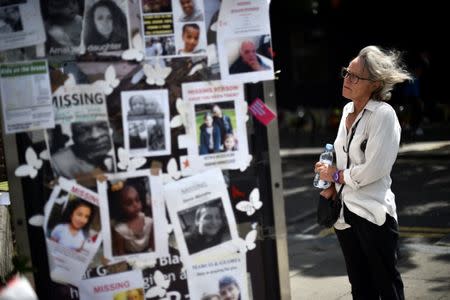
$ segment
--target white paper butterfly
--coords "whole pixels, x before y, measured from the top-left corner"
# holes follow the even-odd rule
[[[93,87],[94,86],[102,90],[106,95],[110,95],[113,91],[119,84],[120,82],[116,77],[116,72],[113,66],[111,65],[106,69],[105,74],[105,80],[99,80],[93,83]]]
[[[134,171],[142,166],[146,163],[147,159],[144,157],[135,157],[130,159],[128,151],[123,148],[119,148],[118,151],[118,157],[119,159],[118,166],[121,170]]]
[[[39,159],[36,153],[32,147],[28,147],[25,153],[25,158],[26,164],[21,165],[17,167],[15,171],[15,175],[18,177],[24,177],[29,176],[30,178],[34,178],[38,175],[38,170],[42,167],[43,163],[42,159]],[[48,156],[48,152],[44,151],[40,153],[40,157],[44,159]]]
[[[187,122],[186,113],[186,107],[187,103],[186,103],[180,98],[179,97],[176,101],[176,107],[177,111],[179,114],[174,116],[171,121],[170,123],[170,127],[173,128],[184,126],[186,127]]]
[[[162,86],[165,84],[165,80],[172,70],[170,67],[163,67],[158,63],[156,63],[152,65],[146,64],[144,64],[143,69],[144,73],[146,77],[146,83],[150,85],[155,85]]]
[[[36,227],[42,227],[44,225],[44,221],[45,219],[43,215],[33,215],[28,221],[29,224]]]
[[[135,259],[127,259],[127,263],[131,265],[133,269],[142,269],[151,268],[155,267],[156,263],[156,259],[148,259],[144,260],[140,259],[133,260]]]
[[[250,194],[249,196],[249,200],[243,200],[237,203],[236,205],[236,209],[240,210],[238,211],[246,212],[248,216],[249,216],[253,215],[256,211],[257,210],[261,208],[263,204],[260,200],[260,195],[259,190],[258,188],[254,188]]]
[[[70,73],[68,74],[68,78],[65,80],[64,85],[59,87],[54,93],[54,94],[67,92],[72,90],[76,85],[76,81],[74,75]]]
[[[171,158],[168,163],[167,166],[167,174],[165,173],[163,173],[163,180],[164,184],[170,182],[174,181],[172,180],[177,180],[181,177],[181,173],[178,169],[178,166],[175,158]]]
[[[203,69],[203,64],[199,63],[197,64],[196,64],[193,66],[188,74],[188,76],[192,76],[194,74],[198,71],[202,69]]]
[[[253,224],[252,227],[253,229],[249,231],[246,235],[245,240],[241,238],[238,241],[240,252],[245,253],[248,251],[250,251],[256,248],[256,244],[255,242],[257,237],[257,233],[256,224]]]
[[[156,285],[148,290],[145,295],[146,298],[150,298],[157,297],[161,298],[165,296],[167,292],[168,291],[166,291],[170,284],[170,278],[168,277],[166,278],[163,273],[158,270],[154,272],[154,274],[153,278]]]
[[[132,46],[133,48],[126,50],[122,53],[122,59],[127,60],[131,60],[142,61],[144,57],[144,46],[141,35],[138,32],[132,39]]]

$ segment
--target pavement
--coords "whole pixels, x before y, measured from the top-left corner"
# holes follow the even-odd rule
[[[291,299],[340,300],[352,299],[349,283],[341,250],[336,237],[332,229],[321,229],[317,227],[315,231],[307,230],[298,233],[295,224],[288,224],[288,245],[290,273]],[[441,228],[441,231],[432,238],[420,238],[409,235],[401,236],[398,266],[400,270],[405,288],[405,299],[450,299],[450,228]],[[440,157],[447,160],[450,158],[450,140],[442,141],[427,141],[404,144],[400,147],[399,156],[415,158]],[[282,158],[306,155],[319,155],[323,148],[309,147],[302,147],[298,148],[285,148],[280,150]],[[303,221],[299,218],[295,223]],[[305,215],[305,219],[312,216]]]

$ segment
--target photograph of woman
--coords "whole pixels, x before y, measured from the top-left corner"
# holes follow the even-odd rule
[[[186,225],[183,231],[189,254],[193,254],[218,245],[231,239],[229,227],[225,215],[224,209],[220,197],[219,199],[215,199],[203,204],[178,213],[181,223]],[[194,224],[187,225],[189,222]]]
[[[84,27],[84,42],[87,52],[93,52],[117,51],[129,49],[129,40],[127,20],[126,14],[114,0],[100,0],[90,7],[86,7],[87,11],[86,11]],[[123,5],[126,7],[126,1]]]

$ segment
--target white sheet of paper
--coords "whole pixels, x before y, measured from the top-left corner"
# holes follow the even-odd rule
[[[45,42],[46,38],[43,21],[41,14],[40,1],[28,0],[25,3],[13,4],[8,5],[0,4],[0,13],[9,16],[8,20],[0,19],[0,51],[17,48],[25,47],[39,44]]]
[[[5,133],[9,134],[28,131],[48,128],[52,128],[55,126],[48,67],[47,60],[34,60],[34,61],[7,63],[0,64],[0,84],[2,105]]]
[[[269,6],[267,0],[256,0],[250,1],[230,0],[228,1],[222,1],[217,29],[218,50],[219,54],[220,67],[222,79],[231,79],[246,82],[255,82],[274,79],[274,67],[271,55],[265,55],[264,47],[271,44],[270,31]]]
[[[77,285],[83,276],[87,268],[98,249],[102,240],[101,233],[99,205],[99,197],[96,193],[62,177],[58,179],[59,184],[54,188],[49,200],[45,207],[45,220],[44,231],[46,238],[47,249],[49,258],[50,276],[54,282],[69,283],[73,285]],[[74,217],[77,207],[87,207],[85,206],[77,206],[69,216],[69,220],[63,220],[66,214],[65,211],[69,206],[71,201],[79,201],[73,198],[80,198],[91,205],[92,209],[89,210],[89,215],[90,223],[86,224],[89,228],[84,227],[73,236],[64,229],[59,232],[67,232],[62,236],[54,231],[57,226],[64,226],[69,229],[73,223]],[[80,247],[74,245],[78,243],[78,234],[81,234],[85,237]]]

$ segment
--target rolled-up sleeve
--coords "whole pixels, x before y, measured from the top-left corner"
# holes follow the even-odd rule
[[[395,111],[389,106],[382,106],[374,112],[367,129],[368,131],[368,138],[365,153],[365,162],[358,165],[353,165],[348,169],[344,170],[343,174],[346,184],[356,191],[361,187],[372,183],[387,175],[389,175],[398,153],[400,140],[401,130]]]

